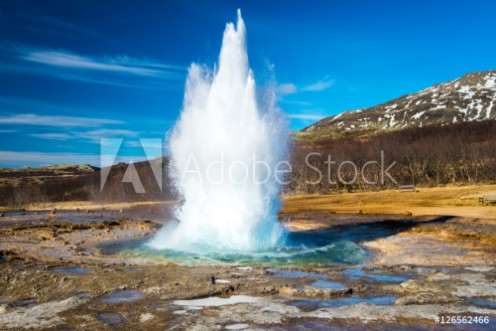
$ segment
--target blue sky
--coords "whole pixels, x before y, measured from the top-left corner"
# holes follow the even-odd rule
[[[468,72],[496,69],[495,17],[496,1],[318,1],[131,1],[48,1],[1,0],[0,5],[0,166],[18,167],[60,163],[98,163],[99,138],[125,138],[121,152],[126,155],[143,155],[138,139],[163,137],[177,119],[181,107],[187,67],[194,61],[212,66],[216,62],[225,23],[236,20],[236,9],[240,7],[247,26],[249,58],[259,85],[264,86],[275,78],[278,85],[280,107],[289,115],[291,129],[300,129],[323,117],[347,110],[373,106],[404,94],[420,90],[433,84],[456,78]]]

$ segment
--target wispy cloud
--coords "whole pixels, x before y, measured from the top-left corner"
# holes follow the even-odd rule
[[[292,119],[308,120],[315,121],[322,119],[325,116],[318,114],[289,114],[288,117]]]
[[[183,83],[186,73],[186,67],[165,63],[147,58],[135,58],[125,55],[103,56],[83,55],[63,49],[55,49],[34,47],[20,44],[5,44],[0,45],[5,55],[10,56],[7,62],[0,64],[0,70],[6,72],[12,72],[23,74],[43,75],[84,82],[129,87],[154,88],[165,83]],[[52,70],[55,66],[59,70]]]
[[[2,164],[17,166],[27,163],[33,164],[34,163],[41,165],[42,164],[59,164],[63,163],[86,164],[91,164],[95,165],[99,163],[100,157],[99,155],[82,154],[72,153],[57,153],[35,152],[0,151],[0,159]]]
[[[334,84],[334,80],[329,78],[328,76],[327,76],[315,83],[304,87],[303,86],[302,91],[321,91],[325,90],[329,88]]]
[[[331,77],[327,76],[312,84],[300,87],[292,83],[286,83],[282,84],[277,87],[277,92],[281,95],[285,95],[294,94],[299,92],[310,91],[322,91],[327,89],[331,87],[334,83],[334,79],[329,79]]]
[[[25,152],[11,151],[0,151],[0,164],[17,167],[29,165],[33,166],[64,164],[89,164],[101,167],[110,166],[110,163],[100,164],[101,160],[109,160],[114,158],[105,158],[105,155],[95,154],[64,153],[60,152],[53,153],[51,152],[35,152],[29,151]],[[132,159],[136,162],[146,160],[146,156],[141,155],[133,156],[124,156],[118,155],[115,159],[113,163],[124,162],[128,162]]]
[[[137,141],[129,141],[125,144],[128,146],[133,147],[140,147],[154,149],[158,149],[162,150],[164,147],[163,143],[152,143]]]
[[[30,136],[42,139],[57,140],[67,140],[72,138],[73,137],[69,134],[65,133],[38,133],[36,134],[29,134],[29,136]]]
[[[100,142],[100,139],[107,138],[117,138],[130,137],[134,137],[140,134],[141,132],[122,129],[98,129],[100,130],[95,130],[84,132],[73,132],[72,134],[76,137],[91,140],[95,142]]]
[[[70,139],[88,140],[97,143],[99,143],[101,139],[108,138],[116,138],[131,137],[135,137],[141,133],[141,132],[134,131],[122,129],[97,129],[99,130],[81,131],[60,132],[40,133],[28,134],[30,136],[42,139],[53,140],[72,140]]]
[[[105,124],[122,124],[123,122],[118,120],[97,118],[85,117],[61,116],[42,115],[32,114],[13,114],[15,115],[0,116],[0,124],[34,125],[39,126],[62,127],[96,127]]]
[[[277,93],[281,94],[282,95],[293,94],[297,92],[297,88],[295,84],[291,83],[285,83],[287,84],[282,84],[277,86]]]
[[[165,73],[157,68],[168,69],[172,68],[162,65],[140,60],[130,59],[127,57],[103,58],[99,59],[79,55],[65,51],[32,51],[22,55],[23,60],[40,63],[47,65],[86,70],[91,70],[122,73],[145,76],[153,76],[160,77]]]

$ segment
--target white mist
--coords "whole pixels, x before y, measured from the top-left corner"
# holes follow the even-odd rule
[[[171,171],[175,187],[184,199],[184,204],[176,210],[177,223],[162,228],[150,243],[153,248],[200,252],[213,252],[259,251],[273,248],[284,243],[286,231],[277,219],[281,175],[276,176],[275,170],[288,169],[282,162],[286,156],[288,137],[285,121],[274,103],[273,95],[260,105],[257,101],[255,79],[249,67],[245,37],[245,24],[238,9],[238,20],[236,25],[228,23],[224,32],[217,70],[213,72],[202,66],[191,64],[187,80],[182,113],[170,137]]]

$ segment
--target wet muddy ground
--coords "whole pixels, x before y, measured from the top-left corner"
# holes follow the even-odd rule
[[[291,220],[288,225],[292,230],[332,241],[338,238],[352,241],[369,252],[367,259],[358,264],[292,266],[208,264],[185,266],[165,261],[126,258],[116,250],[105,249],[152,236],[163,223],[166,212],[147,208],[141,210],[47,211],[20,211],[7,213],[0,219],[0,329],[69,330],[312,330],[383,330],[400,329],[411,330],[494,330],[496,326],[496,220],[434,216],[417,217],[398,215],[363,215],[316,213],[299,213],[280,215]],[[460,324],[447,324],[459,317]]]

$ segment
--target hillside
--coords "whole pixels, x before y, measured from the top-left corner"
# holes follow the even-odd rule
[[[0,206],[17,206],[29,203],[80,200],[109,201],[115,202],[130,201],[155,200],[170,197],[169,179],[165,170],[162,179],[161,188],[148,161],[133,163],[131,170],[135,170],[146,193],[136,193],[132,184],[123,180],[129,165],[125,163],[119,163],[107,168],[99,168],[84,164],[80,165],[68,165],[64,164],[37,168],[23,168],[19,169],[5,168],[0,168]],[[167,166],[168,158],[158,158],[151,161],[155,166],[157,161],[164,170]],[[108,172],[104,187],[100,186],[102,171]]]
[[[0,177],[19,178],[31,177],[44,176],[42,177],[51,176],[65,176],[79,175],[93,172],[99,170],[99,168],[86,164],[58,164],[60,165],[47,166],[36,168],[26,167],[28,168],[0,168]]]
[[[496,70],[468,74],[458,79],[432,86],[416,93],[406,95],[385,103],[369,108],[344,112],[338,115],[325,118],[305,128],[301,132],[297,133],[297,137],[305,141],[316,141],[324,139],[350,136],[359,137],[373,135],[381,132],[416,127],[422,127],[432,125],[443,125],[455,123],[478,121],[489,119],[496,119]]]

